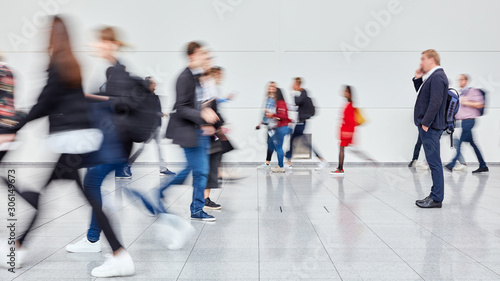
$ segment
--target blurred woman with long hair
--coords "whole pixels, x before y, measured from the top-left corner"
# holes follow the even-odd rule
[[[267,118],[271,118],[277,121],[276,127],[274,131],[270,133],[272,140],[272,144],[277,154],[278,160],[278,167],[273,168],[271,172],[278,173],[285,173],[284,164],[284,157],[283,144],[285,136],[290,133],[291,130],[288,125],[291,121],[288,116],[288,108],[282,92],[280,90],[276,92],[275,96],[276,106],[276,113],[274,113],[269,111],[265,114]]]
[[[24,123],[46,116],[49,118],[49,129],[50,133],[49,146],[55,152],[61,155],[49,179],[41,189],[45,189],[53,180],[64,179],[74,181],[82,191],[90,204],[98,222],[102,229],[113,251],[113,255],[102,265],[92,270],[92,275],[98,277],[125,276],[135,274],[134,263],[117,238],[111,226],[98,201],[90,195],[88,191],[84,189],[79,175],[78,170],[86,165],[89,154],[98,150],[102,141],[102,133],[97,129],[92,129],[89,119],[88,109],[82,88],[82,81],[80,67],[72,51],[69,35],[65,23],[58,15],[53,18],[48,51],[50,58],[47,83],[39,97],[37,102],[30,111]],[[40,192],[25,191],[19,193],[32,206],[37,210],[24,234],[22,234],[16,242],[17,250],[23,252],[25,239],[37,218]]]

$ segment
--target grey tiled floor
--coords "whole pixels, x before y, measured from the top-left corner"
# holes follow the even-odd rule
[[[103,184],[104,205],[122,241],[134,259],[137,272],[136,276],[116,280],[359,280],[500,280],[500,167],[491,167],[489,175],[478,176],[463,172],[445,174],[446,188],[443,209],[422,210],[416,207],[413,201],[427,196],[431,182],[429,171],[417,171],[403,167],[348,167],[344,178],[330,177],[328,170],[318,171],[306,166],[295,166],[293,172],[284,174],[270,174],[252,167],[229,166],[225,171],[230,175],[243,178],[236,181],[224,181],[221,188],[212,192],[211,199],[223,205],[222,211],[210,211],[218,220],[214,223],[191,222],[198,232],[180,251],[167,251],[155,233],[156,218],[147,215],[135,201],[127,196],[123,187],[133,188],[145,194],[163,180],[154,166],[135,166],[132,180],[116,180],[110,176]],[[83,238],[89,221],[90,209],[74,185],[67,182],[59,182],[52,185],[45,193],[42,199],[40,216],[27,242],[29,253],[25,266],[14,274],[1,269],[0,280],[97,280],[90,276],[91,269],[104,261],[103,254],[111,252],[104,239],[103,253],[89,254],[72,254],[65,251],[65,245]],[[171,212],[188,219],[192,191],[188,184],[167,189],[165,203]],[[17,186],[36,188],[46,180],[49,167],[16,167]],[[18,230],[23,230],[32,211],[19,197],[16,201]],[[0,226],[7,223],[6,192],[4,188],[0,192]],[[0,238],[7,239],[6,227],[0,227]],[[182,167],[171,167],[176,171]]]

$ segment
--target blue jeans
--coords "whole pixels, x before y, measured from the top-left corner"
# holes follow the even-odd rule
[[[124,163],[119,163],[115,164],[104,164],[89,168],[88,169],[84,181],[84,189],[90,199],[95,201],[101,209],[102,205],[101,186],[103,181],[108,174],[113,171],[119,169],[123,168]],[[91,220],[89,229],[87,233],[87,239],[92,242],[98,241],[100,237],[101,229],[97,219],[96,214],[92,212]]]
[[[479,149],[475,143],[473,139],[472,130],[475,124],[475,120],[473,119],[469,119],[465,120],[462,120],[462,133],[459,140],[457,145],[456,146],[457,153],[455,157],[448,165],[452,168],[455,166],[456,161],[460,159],[461,155],[461,144],[464,142],[469,142],[473,148],[476,155],[481,168],[487,167],[487,166],[485,162]]]
[[[283,149],[284,137],[288,134],[290,133],[290,128],[287,126],[283,126],[275,129],[275,133],[272,137],[272,144],[275,151],[277,152],[278,162],[279,167],[283,167],[284,165],[284,153]]]
[[[430,128],[426,133],[420,125],[419,130],[419,136],[421,140],[424,150],[426,157],[427,162],[431,170],[433,185],[431,189],[430,197],[435,201],[442,202],[444,198],[444,180],[443,169],[440,154],[440,140],[443,130],[438,130]]]
[[[187,160],[187,164],[186,168],[176,175],[173,180],[158,188],[158,200],[155,204],[151,202],[143,196],[136,192],[131,192],[136,196],[140,198],[147,209],[152,213],[166,213],[166,210],[163,206],[161,201],[163,191],[172,185],[176,185],[183,184],[191,171],[193,174],[193,193],[191,207],[190,205],[191,214],[195,214],[201,211],[205,205],[204,191],[207,185],[209,170],[209,157],[208,153],[210,146],[210,136],[202,136],[200,129],[199,136],[198,146],[190,148],[184,148],[185,155]]]

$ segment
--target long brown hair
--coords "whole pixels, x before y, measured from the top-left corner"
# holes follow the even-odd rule
[[[72,88],[81,86],[82,80],[80,67],[72,51],[70,39],[64,22],[60,16],[54,16],[52,26],[48,50],[50,57],[50,63],[57,71],[66,87]]]

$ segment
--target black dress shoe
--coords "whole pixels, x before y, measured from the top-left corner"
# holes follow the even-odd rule
[[[424,199],[422,202],[416,202],[416,205],[421,208],[441,208],[442,206],[442,202],[440,202],[436,201],[429,197],[429,198]]]
[[[422,203],[426,200],[430,198],[430,195],[425,198],[420,200],[416,200],[416,203]]]
[[[489,172],[489,171],[488,167],[482,167],[478,168],[479,169],[473,171],[472,173],[475,174],[480,173]]]

